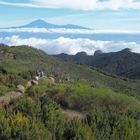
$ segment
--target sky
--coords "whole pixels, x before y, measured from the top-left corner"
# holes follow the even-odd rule
[[[114,30],[140,30],[140,0],[73,0],[73,2],[70,0],[15,0],[0,0],[0,27],[7,27],[12,26],[23,25],[37,19],[43,19],[48,22],[56,24],[75,24],[100,30],[109,30],[107,29]]]
[[[76,54],[77,52],[84,51],[89,54],[94,54],[95,50],[101,50],[105,52],[117,51],[121,50],[125,48],[130,48],[134,52],[140,53],[140,0],[0,0],[0,42],[9,45],[27,45],[35,47],[43,50],[50,54],[57,54],[61,53]],[[72,24],[79,25],[93,29],[94,30],[88,30],[62,29],[30,28],[15,28],[1,29],[4,27],[17,27],[21,25],[25,25],[37,19],[41,19],[47,22],[60,25],[67,24]],[[113,35],[109,33],[120,33],[118,35]],[[98,34],[101,34],[101,37],[97,38]],[[75,37],[72,37],[72,33]],[[104,35],[103,33],[108,33]]]

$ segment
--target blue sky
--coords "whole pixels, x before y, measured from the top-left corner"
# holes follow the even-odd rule
[[[68,23],[81,25],[95,29],[99,29],[128,30],[140,30],[140,0],[74,0],[74,2],[71,2],[71,0],[16,0],[0,0],[0,17],[1,21],[0,23],[0,27],[14,26],[18,25],[22,25],[30,22],[36,19],[43,19],[49,22],[56,24],[68,24]]]

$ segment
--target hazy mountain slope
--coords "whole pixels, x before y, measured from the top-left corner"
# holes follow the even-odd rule
[[[131,52],[129,49],[124,49],[124,50],[117,52],[106,53],[102,53],[99,51],[95,52],[94,56],[90,56],[83,53],[79,53],[75,55],[71,55],[61,54],[56,56],[60,58],[61,58],[65,60],[68,60],[80,63],[85,64],[99,68],[108,72],[113,73],[118,75],[123,76],[130,78],[134,78],[139,79],[140,77],[140,54]]]
[[[46,22],[46,21],[39,19],[34,21],[33,21],[30,23],[22,26],[14,27],[8,27],[11,28],[49,28],[47,29],[52,28],[58,28],[73,29],[88,29],[88,28],[76,25],[71,24],[61,25],[57,25],[49,23]]]

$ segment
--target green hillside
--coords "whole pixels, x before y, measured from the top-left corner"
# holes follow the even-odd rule
[[[64,61],[60,59],[50,56],[40,50],[35,49],[27,46],[10,47],[6,46],[1,46],[0,49],[0,140],[140,140],[140,106],[139,81],[131,80],[123,78],[95,69],[95,68]],[[33,79],[37,70],[43,70],[48,76],[40,79],[39,79],[38,83],[29,87],[25,86],[29,80]],[[13,97],[7,98],[12,95],[10,91],[15,92],[15,97],[17,92],[17,85],[22,84],[25,88],[25,92],[18,94],[19,98]],[[47,77],[54,77],[55,82]],[[6,100],[7,104],[3,104]]]
[[[78,65],[71,62],[66,62],[62,60],[48,55],[40,50],[35,49],[31,47],[25,46],[20,46],[16,47],[0,47],[0,70],[3,75],[4,73],[7,78],[10,74],[11,81],[12,83],[19,84],[19,82],[23,82],[29,79],[34,76],[37,70],[43,70],[49,75],[53,75],[56,79],[59,83],[59,81],[64,82],[71,82],[80,81],[78,80],[86,81],[92,85],[93,86],[103,86],[111,88],[117,90],[121,89],[124,87],[129,87],[136,92],[139,93],[139,88],[136,88],[140,85],[138,81],[132,81],[127,79],[123,79],[114,75],[111,75],[104,72],[102,72],[93,68],[87,67],[89,66]]]
[[[45,79],[39,80],[39,85],[37,85],[27,89],[26,92],[22,98],[13,101],[4,109],[0,109],[0,139],[12,140],[19,139],[34,140],[38,139],[43,140],[107,140],[117,140],[121,139],[126,140],[139,140],[140,136],[140,104],[139,100],[129,96],[117,93],[111,90],[112,89],[98,87],[94,88],[85,83],[64,84],[60,83],[53,83],[50,81]]]

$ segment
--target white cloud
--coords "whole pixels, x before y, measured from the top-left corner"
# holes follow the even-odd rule
[[[12,6],[25,7],[29,7],[40,8],[40,6],[32,4],[33,3],[16,3],[8,2],[0,1],[0,5],[7,5]]]
[[[61,37],[57,39],[52,40],[48,39],[31,38],[25,39],[21,38],[18,36],[13,36],[11,37],[0,38],[0,42],[6,44],[13,46],[11,45],[26,45],[33,46],[33,47],[41,49],[45,51],[49,54],[58,54],[62,53],[75,54],[78,52],[84,51],[89,54],[94,54],[95,50],[101,50],[105,52],[118,51],[125,48],[129,48],[133,50],[132,51],[140,53],[140,44],[138,44],[134,42],[128,42],[122,41],[118,42],[112,41],[98,41],[87,39],[80,39],[82,38],[77,39],[73,39]]]
[[[53,28],[49,29],[45,28],[9,28],[5,29],[0,29],[0,32],[19,32],[17,33],[21,32],[34,33],[55,33],[70,34],[90,34],[94,32],[93,30],[83,29],[72,29],[58,28]]]
[[[140,2],[133,0],[74,0],[74,2],[72,2],[69,0],[32,0],[33,3],[38,5],[41,6],[53,8],[69,8],[78,9],[87,10],[106,9],[110,9],[117,10],[123,8],[127,8],[140,9]]]
[[[113,33],[118,34],[116,33],[121,34],[119,33],[124,34],[140,34],[140,30],[94,30],[90,29],[92,30],[88,29],[73,29],[57,28],[53,28],[49,29],[45,28],[8,28],[4,29],[0,29],[0,32],[4,32],[17,33],[23,33],[21,32],[30,33],[52,33],[67,34],[97,34],[106,33],[110,34]]]
[[[128,8],[136,9],[140,9],[140,2],[135,0],[101,0],[74,0],[74,2],[73,2],[69,0],[29,0],[32,2],[30,3],[16,3],[0,1],[1,6],[2,5],[6,5],[21,6],[34,7],[39,8],[37,7],[48,8],[68,8],[75,9],[88,10],[105,9],[111,9],[115,10],[123,8],[125,8],[130,9]]]

